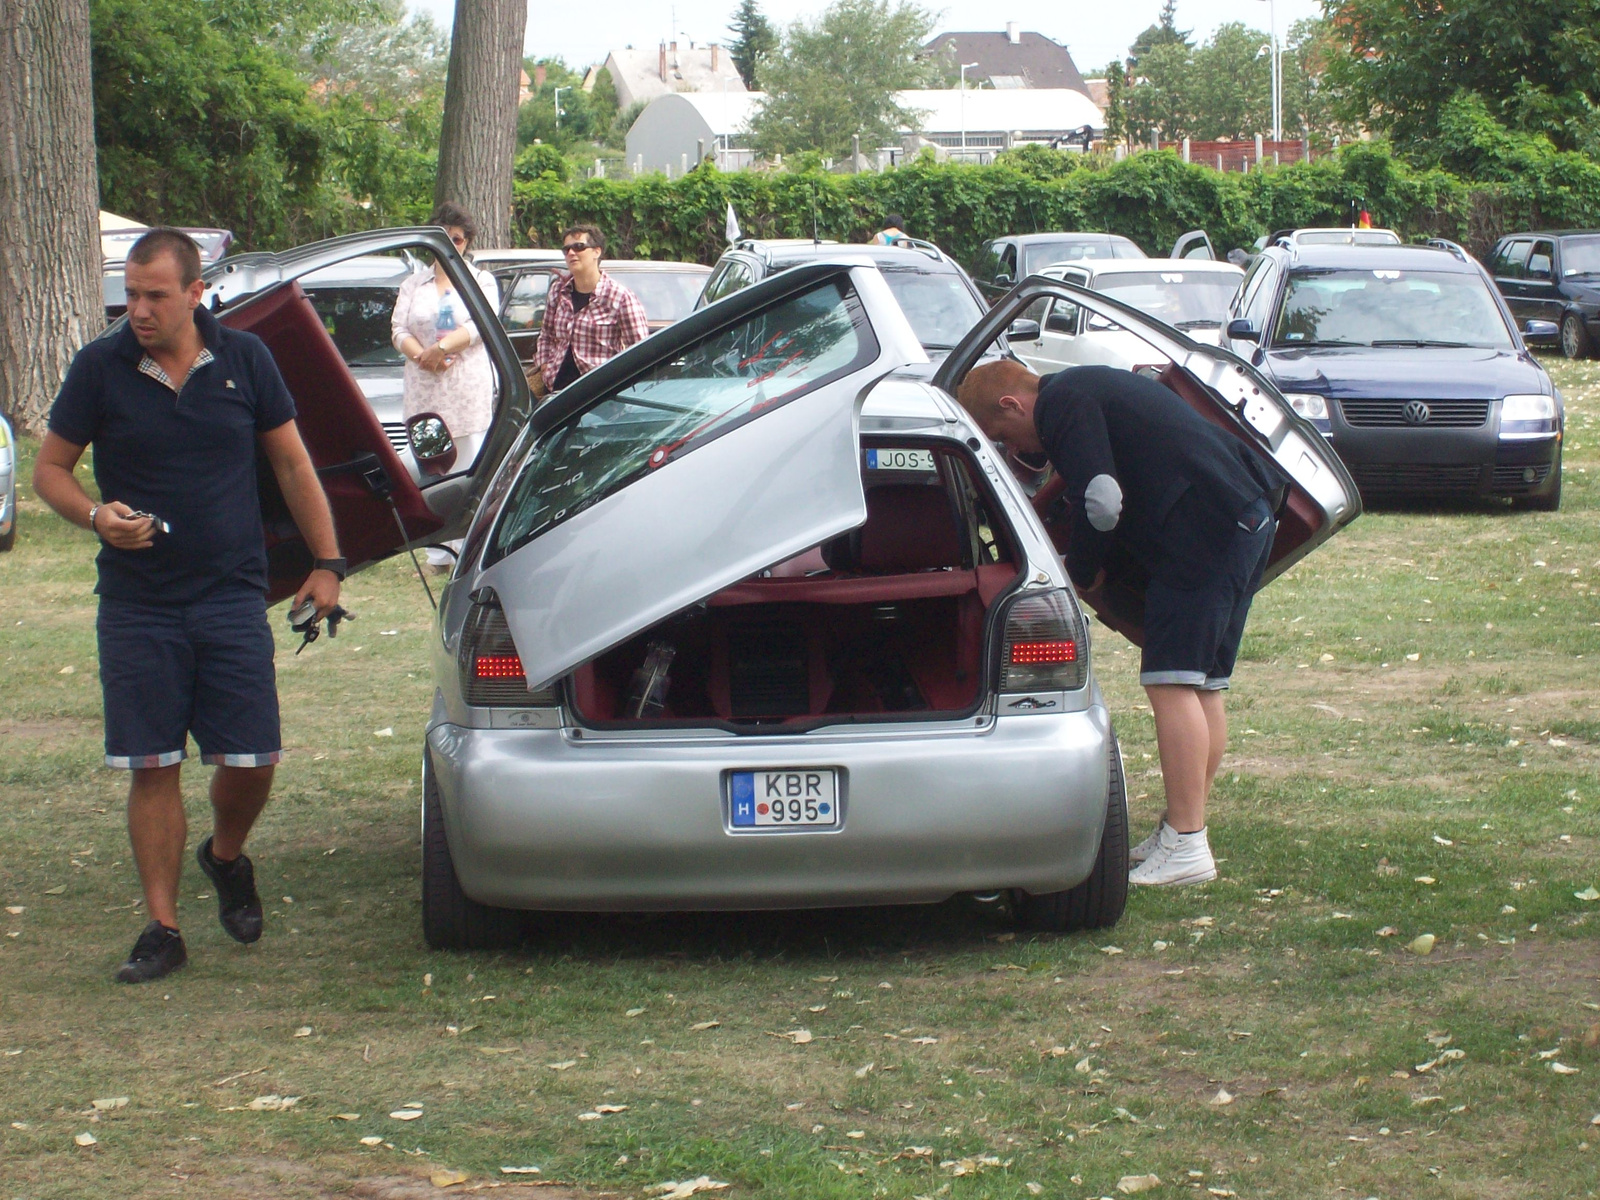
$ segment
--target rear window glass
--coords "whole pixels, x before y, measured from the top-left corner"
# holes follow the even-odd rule
[[[1600,237],[1569,238],[1562,241],[1562,277],[1600,275]]]
[[[353,367],[404,365],[404,357],[393,345],[391,339],[391,320],[398,294],[398,286],[305,287],[305,293],[347,365]]]
[[[922,345],[927,349],[941,350],[951,348],[976,324],[983,312],[960,276],[880,267],[881,272]]]
[[[690,314],[706,279],[705,272],[649,270],[631,271],[620,267],[606,269],[613,279],[633,293],[641,302],[650,321],[675,322]]]
[[[846,282],[832,281],[801,295],[791,297],[708,337],[547,431],[533,450],[509,498],[495,534],[490,561],[502,557],[651,471],[664,468],[711,440],[868,363],[879,351],[855,291]]]

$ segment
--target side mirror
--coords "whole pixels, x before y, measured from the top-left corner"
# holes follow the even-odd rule
[[[457,450],[450,432],[443,418],[433,413],[423,413],[409,418],[406,423],[408,441],[422,475],[441,476],[447,474],[456,462]]]
[[[1003,271],[996,274],[993,278],[993,285],[997,287],[1009,288],[1013,285],[1014,281],[1010,273]]]
[[[1552,340],[1559,336],[1559,327],[1555,322],[1541,319],[1529,319],[1524,324],[1523,333],[1525,337],[1535,340]]]
[[[1013,321],[1007,331],[1007,336],[1010,340],[1021,341],[1037,341],[1041,336],[1041,328],[1036,320],[1020,318]]]
[[[1228,339],[1233,340],[1259,342],[1261,333],[1253,321],[1243,318],[1238,318],[1229,322],[1226,328],[1226,335]]]

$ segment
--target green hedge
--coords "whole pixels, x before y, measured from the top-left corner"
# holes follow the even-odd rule
[[[1269,230],[1299,226],[1348,224],[1354,203],[1408,238],[1449,237],[1482,254],[1501,233],[1526,227],[1600,227],[1600,164],[1581,155],[1524,146],[1515,171],[1488,182],[1470,182],[1446,171],[1412,167],[1380,143],[1358,143],[1316,161],[1240,174],[1184,163],[1172,152],[1140,152],[1118,162],[1029,148],[988,166],[936,163],[928,157],[877,174],[835,175],[818,172],[719,172],[708,163],[676,180],[655,173],[627,179],[567,182],[552,174],[520,179],[515,188],[515,224],[521,239],[553,247],[567,224],[589,220],[607,231],[611,256],[714,261],[724,248],[726,207],[731,201],[747,237],[823,237],[860,243],[872,235],[885,212],[904,213],[911,233],[936,242],[962,262],[971,263],[982,241],[1002,234],[1049,230],[1107,230],[1131,237],[1152,255],[1163,255],[1186,229],[1206,228],[1220,250],[1248,246]]]

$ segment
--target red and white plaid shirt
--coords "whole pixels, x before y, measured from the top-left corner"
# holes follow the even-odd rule
[[[584,309],[576,311],[572,303],[573,279],[569,272],[559,275],[549,288],[547,304],[537,345],[537,362],[546,387],[553,388],[569,346],[581,373],[586,373],[649,334],[645,308],[633,293],[602,271],[598,285]]]

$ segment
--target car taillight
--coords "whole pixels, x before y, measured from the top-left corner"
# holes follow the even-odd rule
[[[1076,689],[1084,685],[1087,675],[1087,656],[1082,619],[1078,607],[1068,592],[1059,589],[1022,596],[1012,602],[1006,616],[1000,666],[1000,691],[1009,693]]]
[[[463,697],[467,704],[480,707],[529,707],[552,706],[557,702],[553,685],[530,693],[521,661],[497,597],[490,588],[475,594],[473,606],[467,617],[460,644],[459,659]]]

